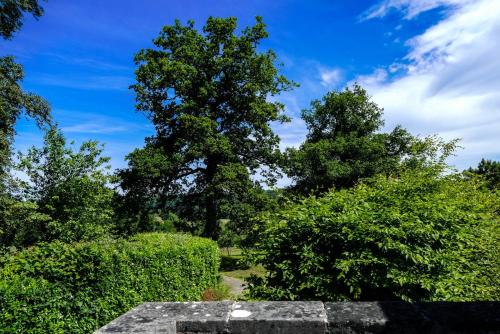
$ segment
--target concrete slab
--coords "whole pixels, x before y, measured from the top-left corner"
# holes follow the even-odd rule
[[[145,303],[133,309],[96,332],[96,334],[127,334],[131,333],[152,334],[195,333],[223,333],[227,332],[229,313],[233,302],[228,301],[226,302],[197,302]]]
[[[152,304],[156,304],[160,305],[162,303],[146,303],[136,307],[98,330],[95,334],[165,334],[177,334],[176,322],[174,318],[163,317],[161,310],[157,309],[155,310]]]
[[[260,334],[268,333],[285,334],[305,333],[314,334],[325,333],[327,321],[323,303],[319,302],[299,302],[272,301],[268,302],[236,302],[233,306],[229,320],[230,333],[245,334]]]
[[[169,303],[164,305],[164,311],[176,317],[177,333],[226,333],[228,329],[228,324],[229,314],[233,302],[229,301],[224,301],[222,302],[202,302],[180,303]]]

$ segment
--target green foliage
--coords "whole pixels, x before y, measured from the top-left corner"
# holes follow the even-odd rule
[[[216,243],[209,240],[183,235],[153,233],[138,235],[127,241],[104,240],[93,242],[66,244],[59,242],[45,243],[4,258],[0,274],[0,333],[89,333],[139,304],[148,301],[176,301],[199,300],[204,290],[217,285],[220,258]]]
[[[323,197],[309,197],[295,204],[290,204],[280,211],[263,214],[259,221],[261,227],[255,252],[251,252],[248,258],[264,265],[268,272],[264,279],[254,278],[251,285],[252,296],[266,299],[339,301],[346,300],[400,300],[425,301],[446,300],[451,301],[498,300],[500,295],[500,198],[498,193],[484,191],[480,181],[465,178],[460,174],[441,174],[439,167],[406,171],[396,178],[377,176],[353,188],[329,192]]]
[[[227,219],[222,219],[219,223],[220,230],[219,237],[217,241],[217,242],[220,247],[224,247],[227,249],[230,247],[238,245],[241,237],[238,233],[237,235],[236,228],[231,227],[231,221]]]
[[[415,140],[404,128],[396,127],[391,133],[378,133],[383,124],[382,111],[370,98],[365,90],[356,84],[352,89],[347,88],[341,92],[331,92],[324,96],[322,101],[316,100],[311,103],[311,109],[303,111],[302,116],[309,130],[306,140],[299,149],[291,148],[287,150],[287,173],[296,183],[293,189],[302,194],[307,195],[312,192],[321,193],[333,187],[341,188],[353,186],[360,178],[369,177],[379,173],[389,173],[397,170],[402,159],[410,153]]]
[[[178,225],[180,220],[175,213],[169,212],[164,218],[157,214],[150,214],[149,217],[149,223],[148,221],[149,230],[153,231],[164,232],[176,232],[176,225]]]
[[[40,97],[32,93],[24,92],[21,88],[20,84],[24,76],[22,66],[14,62],[14,57],[0,57],[0,184],[0,193],[4,193],[4,182],[10,165],[11,151],[11,147],[15,131],[14,130],[15,123],[24,112],[29,117],[35,119],[40,126],[50,122],[50,109],[48,103]]]
[[[15,240],[14,246],[26,246],[38,241],[62,240],[67,242],[93,239],[106,234],[110,230],[113,216],[113,201],[114,191],[107,186],[113,180],[107,171],[109,158],[101,156],[103,149],[97,142],[93,141],[84,142],[77,151],[67,146],[65,138],[57,129],[53,128],[46,133],[43,148],[37,148],[33,147],[24,155],[20,153],[17,168],[27,176],[27,180],[20,181],[21,198],[27,203],[17,205],[32,206],[36,203],[38,213],[51,219],[36,220],[38,224],[27,224],[22,222],[18,225],[15,221],[10,223],[11,227],[5,227],[5,233],[10,234],[16,233],[14,237],[10,237],[11,241]],[[8,245],[7,240],[3,239],[4,245]],[[14,228],[15,232],[7,229]]]
[[[23,23],[22,21],[24,13],[31,13],[36,20],[43,15],[43,8],[39,5],[39,1],[35,0],[2,0],[0,3],[0,35],[5,39],[11,39],[14,33],[22,27]]]
[[[35,119],[39,126],[50,123],[50,108],[47,102],[39,96],[22,90],[20,84],[24,77],[22,66],[14,62],[14,57],[10,56],[0,57],[0,192],[1,202],[10,202],[8,185],[10,178],[8,173],[11,166],[11,148],[15,132],[14,127],[16,122],[23,113],[29,117]],[[24,13],[31,13],[35,18],[39,18],[43,14],[43,10],[39,5],[37,0],[2,0],[0,3],[0,36],[8,40],[13,37],[13,33],[21,28]],[[0,210],[6,206],[2,203]],[[0,211],[2,215],[7,213]]]
[[[487,186],[491,189],[496,189],[500,190],[500,161],[496,161],[483,159],[479,163],[477,168],[469,168],[468,172],[483,176],[487,182]]]
[[[175,202],[179,216],[187,221],[203,223],[203,234],[214,238],[218,236],[217,220],[222,219],[232,219],[224,211],[225,203],[246,203],[255,185],[250,176],[261,171],[266,181],[275,182],[276,166],[279,161],[278,136],[271,130],[270,121],[285,121],[282,104],[270,101],[270,97],[290,88],[294,85],[280,74],[275,66],[276,56],[272,51],[258,52],[258,43],[268,35],[261,18],[257,18],[256,24],[237,33],[237,22],[235,18],[211,18],[207,20],[202,33],[196,30],[191,20],[185,27],[178,21],[172,26],[165,26],[159,37],[154,41],[156,48],[143,50],[134,57],[138,66],[136,73],[137,83],[131,87],[136,91],[137,109],[147,113],[155,126],[157,135],[147,139],[145,148],[133,152],[127,157],[130,167],[121,171],[122,187],[128,198],[124,201],[146,204],[141,210],[149,210],[152,204],[156,209]]]
[[[20,201],[8,196],[0,196],[0,255],[3,248],[10,246],[18,246],[31,245],[44,240],[47,225],[51,223],[51,217],[43,213],[39,212],[37,204],[33,202]]]

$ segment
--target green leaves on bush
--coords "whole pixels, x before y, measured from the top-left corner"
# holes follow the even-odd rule
[[[272,299],[364,300],[445,300],[458,301],[498,299],[500,295],[500,229],[498,211],[500,207],[498,194],[484,191],[480,182],[457,175],[441,176],[434,170],[404,172],[399,178],[376,177],[351,189],[331,191],[321,198],[311,197],[290,205],[279,212],[264,214],[260,219],[262,229],[256,251],[250,255],[252,259],[263,264],[269,274],[263,279],[253,278],[250,292],[256,297]]]
[[[175,301],[198,300],[204,290],[217,284],[220,258],[216,243],[210,240],[184,235],[153,233],[138,235],[129,240],[114,241],[112,240],[82,243],[70,245],[61,242],[45,243],[4,258],[0,272],[0,333],[89,333],[144,301]]]

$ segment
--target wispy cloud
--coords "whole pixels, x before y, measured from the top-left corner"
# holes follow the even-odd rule
[[[406,42],[410,49],[405,58],[405,63],[395,63],[385,69],[378,69],[370,75],[358,77],[358,81],[362,81],[377,103],[385,108],[386,122],[389,127],[401,123],[415,133],[425,134],[438,133],[446,138],[460,137],[465,151],[460,152],[455,162],[460,167],[465,167],[485,156],[491,158],[500,158],[500,64],[500,39],[500,22],[497,17],[500,12],[500,2],[496,0],[481,0],[459,5],[453,1],[446,1],[455,6],[448,16],[423,33]],[[398,73],[390,79],[386,77],[387,73]],[[424,1],[414,1],[424,3],[431,3]],[[410,10],[403,6],[405,12]]]
[[[125,132],[130,130],[129,127],[122,125],[115,125],[117,126],[91,123],[84,123],[82,124],[74,125],[70,126],[62,127],[62,130],[66,133],[77,133],[100,134],[111,134],[119,132]]]
[[[381,18],[385,16],[390,12],[394,10],[402,12],[406,20],[412,19],[419,15],[420,13],[441,7],[459,6],[471,1],[473,0],[384,0],[368,9],[368,10],[361,14],[360,19],[362,21],[377,18]]]
[[[54,114],[56,118],[62,125],[61,129],[64,133],[73,134],[94,134],[109,135],[121,133],[127,133],[148,131],[152,131],[152,125],[148,122],[140,123],[131,121],[127,121],[117,117],[108,116],[103,113],[74,111],[72,110],[55,110]]]
[[[111,158],[110,164],[114,168],[122,168],[126,166],[125,156],[135,149],[144,146],[144,138],[154,133],[154,128],[145,118],[137,117],[127,120],[119,116],[112,116],[103,112],[90,112],[62,109],[54,109],[53,114],[60,126],[68,141],[74,141],[77,148],[81,143],[90,139],[95,139],[104,144],[104,150],[103,155]],[[15,140],[15,150],[25,152],[28,148],[33,146],[40,147],[43,145],[43,133],[32,123],[21,119],[22,130],[17,133]]]
[[[121,90],[126,91],[133,81],[132,77],[116,75],[118,76],[111,75],[93,76],[69,76],[41,74],[36,75],[32,75],[27,79],[31,82],[40,85],[56,86],[75,89],[88,90]]]
[[[70,54],[62,53],[47,52],[43,54],[43,55],[48,57],[59,62],[66,64],[75,65],[83,67],[101,70],[120,71],[126,71],[132,73],[134,69],[133,67],[113,63],[106,61],[93,58],[89,58],[76,56]]]

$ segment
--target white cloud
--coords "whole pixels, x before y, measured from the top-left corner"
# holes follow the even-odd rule
[[[349,87],[350,86],[356,82],[357,83],[364,87],[372,86],[375,85],[380,84],[386,81],[388,77],[388,74],[386,70],[382,68],[377,68],[372,74],[368,75],[362,75],[358,76],[355,80],[348,83]]]
[[[319,68],[319,73],[321,80],[321,84],[326,87],[330,87],[338,85],[342,78],[342,74],[340,70],[336,68],[331,69],[322,67]]]
[[[373,6],[361,15],[361,21],[376,18],[381,18],[387,15],[390,11],[395,10],[403,12],[405,19],[409,20],[419,15],[420,13],[444,6],[458,6],[463,5],[468,2],[472,2],[472,0],[384,0],[374,6]]]
[[[437,133],[446,138],[462,138],[461,144],[464,148],[452,162],[461,168],[476,164],[482,156],[492,159],[500,159],[500,56],[500,21],[497,16],[500,11],[500,0],[481,0],[462,4],[451,11],[448,16],[421,34],[407,41],[410,50],[405,58],[406,64],[393,64],[388,67],[389,72],[397,72],[397,76],[391,80],[384,79],[380,68],[370,75],[358,77],[358,81],[363,82],[375,101],[385,109],[386,126],[391,127],[397,124],[401,124],[413,132],[424,135]],[[433,1],[414,1],[425,4]],[[458,1],[446,1],[451,4]],[[401,3],[409,1],[397,1]]]

